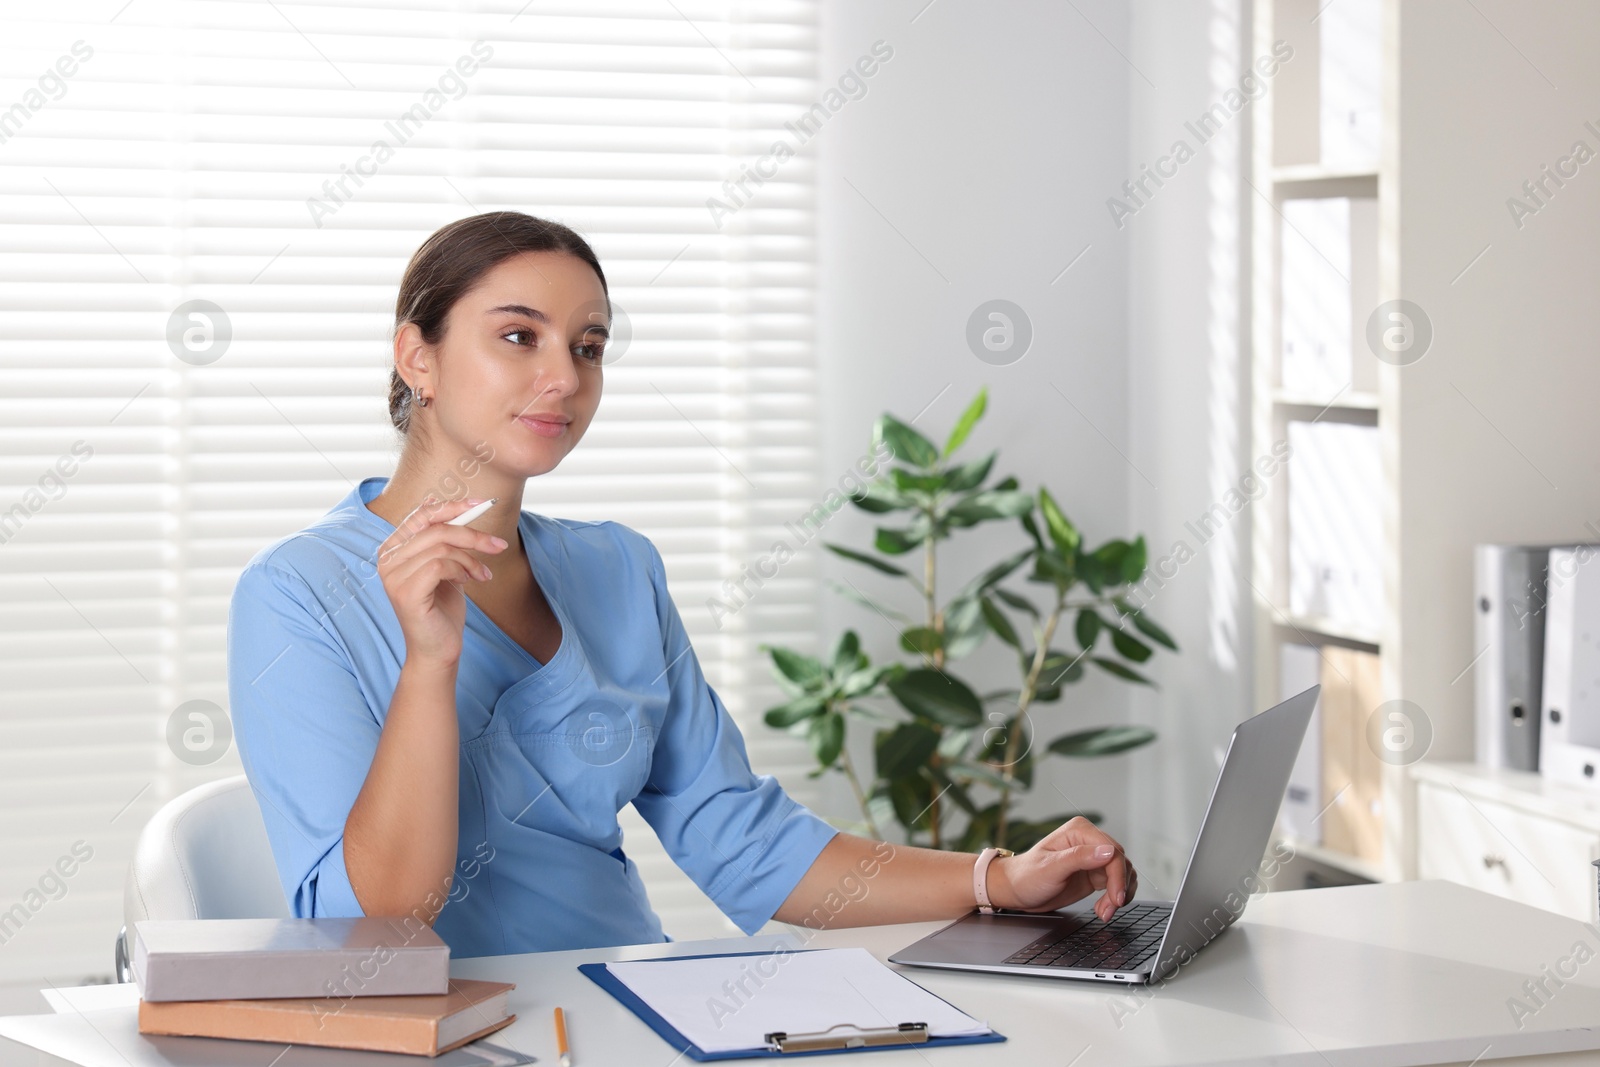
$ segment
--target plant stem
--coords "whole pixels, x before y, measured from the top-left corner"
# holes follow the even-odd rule
[[[1055,606],[1047,619],[1019,697],[1017,711],[1008,731],[1004,764],[1002,774],[1007,784],[1001,791],[995,837],[991,844],[999,846],[1005,841],[1011,787],[1010,783],[1015,779],[1015,765],[1019,757],[1017,750],[1022,732],[1022,720],[1034,697],[1039,676],[1048,653],[1049,646],[1065,606],[1065,593],[1059,595]]]
[[[874,839],[882,840],[882,834],[876,823],[857,774],[847,745],[841,749],[842,767],[852,788],[868,827]]]
[[[933,668],[942,671],[945,659],[943,645],[943,617],[937,606],[935,582],[936,570],[936,557],[933,509],[930,505],[926,512],[931,532],[925,544],[925,602],[928,615],[928,626],[937,636],[933,657]],[[936,792],[929,806],[930,826],[930,846],[935,849],[941,848],[940,805],[940,794]],[[929,765],[937,767],[941,761],[937,750],[930,756]],[[943,728],[937,725],[932,728],[942,741]]]

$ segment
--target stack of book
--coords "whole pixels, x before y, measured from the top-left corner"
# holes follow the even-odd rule
[[[140,990],[139,1031],[145,1034],[221,1038],[436,1056],[508,1026],[516,1017],[506,1012],[511,984],[448,977],[449,948],[430,927],[406,918],[363,917],[308,919],[148,920],[135,923],[132,968]]]

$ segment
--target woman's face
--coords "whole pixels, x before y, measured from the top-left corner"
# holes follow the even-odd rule
[[[583,436],[599,404],[602,390],[602,358],[609,335],[606,295],[594,270],[579,258],[560,252],[522,253],[495,266],[451,308],[434,372],[434,418],[444,438],[481,457],[484,443],[493,449],[491,465],[515,477],[531,477],[554,469]]]

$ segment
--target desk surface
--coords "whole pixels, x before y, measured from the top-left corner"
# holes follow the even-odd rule
[[[1241,921],[1166,984],[1143,989],[1048,979],[900,968],[906,975],[1007,1035],[1008,1042],[959,1048],[871,1052],[872,1063],[909,1062],[1130,1067],[1258,1060],[1323,1067],[1409,1062],[1463,1063],[1600,1045],[1600,1029],[1587,1041],[1567,1028],[1600,1026],[1600,935],[1572,920],[1445,882],[1413,882],[1268,894],[1253,899]],[[575,1064],[667,1066],[676,1054],[644,1025],[573,969],[581,962],[709,951],[747,951],[783,944],[807,947],[864,946],[881,959],[943,924],[923,923],[700,942],[455,961],[455,975],[516,981],[517,1024],[501,1034],[505,1042],[546,1060],[555,1047],[549,1010],[558,1002],[567,1010]],[[1584,942],[1597,958],[1565,965],[1578,973],[1539,1004],[1529,999],[1521,983],[1570,958],[1577,943]],[[1600,1052],[1530,1060],[1545,1065],[1600,1062]],[[1370,1045],[1410,1046],[1428,1058],[1373,1055]],[[1515,996],[1535,1011],[1517,1021],[1507,1004]]]
[[[1084,1067],[1233,1063],[1381,1067],[1386,1064],[1499,1062],[1554,1067],[1600,1063],[1600,1053],[1568,1051],[1600,1045],[1600,932],[1569,919],[1444,882],[1414,882],[1268,894],[1253,899],[1240,922],[1166,984],[1146,988],[903,967],[905,974],[1007,1035],[1005,1043],[946,1048],[873,1051],[861,1063],[1014,1064]],[[704,952],[861,945],[882,959],[942,924],[926,923],[654,945],[455,960],[453,975],[516,982],[510,1005],[520,1018],[494,1040],[555,1063],[551,1008],[558,1003],[567,1010],[575,1067],[661,1067],[688,1062],[575,968],[578,963]],[[0,1039],[0,1064],[64,1063]],[[1524,983],[1541,977],[1549,992],[1532,996]],[[1529,1010],[1514,1016],[1513,998]]]

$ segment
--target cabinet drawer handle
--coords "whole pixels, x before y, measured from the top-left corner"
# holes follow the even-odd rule
[[[1486,870],[1491,870],[1497,866],[1501,869],[1503,873],[1510,874],[1504,857],[1492,854],[1485,854],[1483,857],[1483,864]]]

